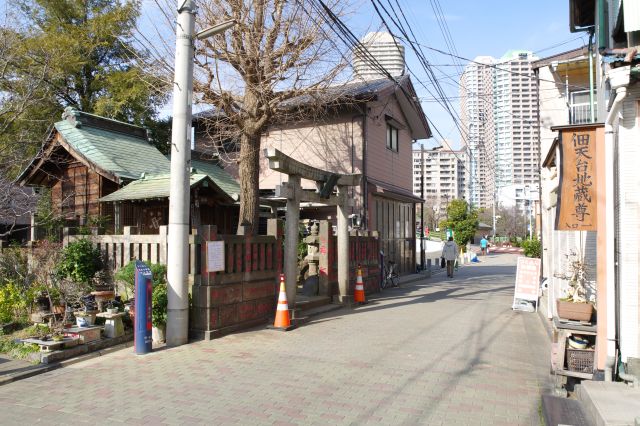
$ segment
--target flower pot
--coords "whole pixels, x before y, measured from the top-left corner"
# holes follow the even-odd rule
[[[96,323],[95,322],[97,312],[84,312],[80,311],[82,312],[75,312],[74,315],[76,318],[76,322],[79,327],[87,327],[92,326]]]
[[[558,317],[563,318],[568,320],[581,321],[590,321],[593,313],[593,305],[589,303],[577,303],[575,302],[556,300]]]
[[[165,337],[166,325],[159,327],[152,327],[152,339],[153,343],[164,343],[165,341]]]

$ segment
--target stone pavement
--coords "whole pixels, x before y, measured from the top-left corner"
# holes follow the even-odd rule
[[[0,385],[10,382],[17,378],[24,378],[41,373],[42,371],[47,369],[46,366],[38,364],[35,365],[27,361],[21,360],[16,360],[2,354],[0,354]]]
[[[159,350],[145,356],[136,356],[129,348],[0,387],[0,424],[44,423],[141,424],[309,424],[540,425],[540,395],[549,390],[548,359],[548,338],[538,315],[511,311],[516,256],[505,254],[481,258],[482,263],[462,267],[452,280],[441,274],[384,291],[366,305],[351,310],[343,309],[318,316],[302,327],[286,333],[260,328],[214,340]]]

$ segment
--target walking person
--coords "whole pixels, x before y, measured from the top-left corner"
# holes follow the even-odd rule
[[[486,236],[482,238],[480,242],[481,251],[481,255],[486,255],[488,243]]]
[[[453,240],[452,235],[445,243],[443,247],[441,257],[445,258],[447,270],[447,276],[451,278],[453,277],[453,272],[456,259],[457,259],[459,250],[457,244]]]

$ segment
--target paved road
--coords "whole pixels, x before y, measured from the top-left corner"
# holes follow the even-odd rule
[[[136,356],[128,349],[0,387],[0,424],[48,423],[147,424],[391,424],[539,425],[540,396],[548,382],[548,340],[538,315],[511,311],[516,256],[503,254],[482,258],[482,263],[464,267],[450,280],[444,274],[386,291],[358,309],[335,311],[316,318],[308,325],[287,333],[258,329],[207,342],[198,342],[181,347],[161,350],[146,356]]]

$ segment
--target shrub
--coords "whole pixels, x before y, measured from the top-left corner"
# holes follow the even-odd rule
[[[28,259],[25,252],[16,246],[0,252],[0,287],[6,283],[12,283],[24,291],[31,287],[35,279],[29,268]]]
[[[167,296],[167,283],[159,283],[154,286],[152,294],[152,322],[153,326],[157,327],[161,327],[165,325],[167,320],[168,294]]]
[[[25,318],[27,313],[27,298],[25,293],[17,286],[11,282],[5,282],[0,288],[0,324],[8,323],[20,319]]]
[[[129,294],[134,295],[135,275],[135,261],[132,261],[115,273],[114,278],[118,281],[122,282],[125,286],[126,297],[128,298]],[[144,263],[150,268],[154,285],[166,283],[167,266],[163,264],[152,264],[145,261]]]
[[[541,241],[536,238],[524,240],[522,244],[524,251],[524,255],[528,257],[537,258],[541,258]]]
[[[32,337],[41,338],[51,333],[52,329],[45,325],[36,324],[31,326],[15,332],[10,335],[4,336],[0,336],[0,353],[8,354],[10,357],[20,359],[28,358],[30,354],[40,352],[40,347],[35,344],[23,344],[17,340]]]
[[[56,273],[60,279],[69,278],[77,282],[85,283],[89,283],[97,271],[102,270],[101,254],[99,248],[94,248],[88,239],[81,239],[69,244],[63,249],[62,258],[56,269]]]

